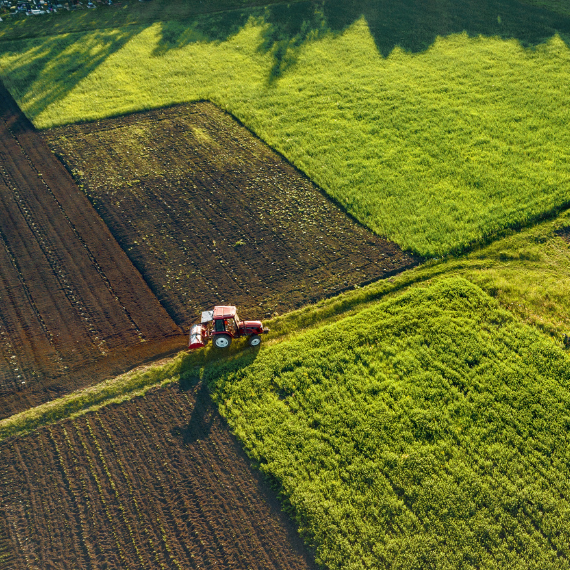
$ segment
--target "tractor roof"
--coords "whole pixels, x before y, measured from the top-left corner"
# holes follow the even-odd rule
[[[213,319],[230,318],[235,317],[236,313],[236,306],[214,306]]]

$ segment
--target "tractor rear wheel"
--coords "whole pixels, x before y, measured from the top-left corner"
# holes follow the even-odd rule
[[[223,335],[216,335],[214,338],[214,345],[218,348],[226,348],[230,346],[232,339],[229,335],[221,334]]]
[[[251,335],[248,340],[248,344],[253,347],[259,346],[259,345],[261,342],[261,337],[258,335]]]

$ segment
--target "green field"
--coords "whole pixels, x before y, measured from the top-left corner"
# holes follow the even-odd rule
[[[567,568],[569,536],[568,505],[570,359],[561,349],[560,337],[569,327],[570,247],[555,231],[570,224],[570,211],[555,220],[521,231],[463,257],[435,262],[268,321],[272,333],[260,351],[245,350],[243,343],[234,343],[228,356],[210,348],[182,356],[163,366],[135,372],[0,422],[0,440],[137,395],[164,383],[179,382],[182,388],[203,379],[223,414],[258,466],[269,476],[320,561],[328,568]],[[485,292],[464,278],[479,282]]]
[[[177,21],[137,23],[122,26],[0,43],[0,75],[27,114],[41,128],[197,99],[209,99],[227,109],[310,176],[363,223],[407,248],[429,257],[458,252],[472,244],[497,237],[505,227],[520,227],[566,206],[570,198],[569,124],[570,116],[570,49],[570,18],[514,1],[468,3],[449,0],[429,6],[418,0],[391,2],[357,2],[347,5],[336,0],[321,4],[297,3],[198,16]],[[101,10],[102,25],[109,25],[105,10]],[[84,26],[93,28],[95,15]]]
[[[565,15],[570,16],[570,5],[564,0],[520,0],[524,3],[530,5],[548,9],[561,14]]]
[[[566,211],[553,221],[545,222],[511,235],[464,256],[428,263],[387,280],[381,280],[361,288],[356,288],[341,295],[265,321],[271,329],[269,344],[286,341],[305,331],[323,326],[354,315],[411,287],[443,276],[463,278],[475,283],[521,321],[550,337],[561,348],[563,334],[570,331],[570,245],[557,234],[561,228],[570,227],[570,211]],[[47,424],[95,410],[102,406],[123,401],[165,383],[192,381],[199,370],[226,357],[210,347],[202,351],[180,355],[172,362],[127,374],[22,413],[0,422],[0,441],[13,435],[20,435]],[[236,341],[230,349],[230,356],[240,355],[245,345]]]
[[[162,382],[194,383],[198,376],[206,383],[224,416],[260,469],[271,479],[317,557],[327,568],[567,568],[570,540],[568,489],[570,404],[570,360],[558,345],[499,306],[498,302],[462,277],[440,278],[437,273],[452,274],[461,269],[448,262],[409,272],[398,281],[381,283],[282,317],[270,324],[276,329],[271,342],[260,351],[243,351],[243,346],[234,346],[229,358],[210,349],[181,357],[166,366],[131,375],[132,381],[111,382],[46,406],[43,420],[39,408],[0,423],[0,438],[21,433],[35,426],[74,416],[87,399],[98,408],[114,389],[117,402]],[[321,322],[310,326],[311,316]],[[303,321],[311,330],[301,330]]]
[[[284,500],[289,504],[308,542],[316,548],[317,560],[332,569],[397,568],[566,568],[570,542],[568,466],[570,461],[569,446],[570,362],[561,350],[532,329],[521,324],[478,288],[460,278],[437,281],[426,288],[416,288],[345,319],[259,352],[204,371],[204,375],[224,416],[262,470],[276,482]]]

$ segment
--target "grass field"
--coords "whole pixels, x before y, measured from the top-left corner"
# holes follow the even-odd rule
[[[156,22],[187,19],[199,14],[219,12],[247,7],[279,3],[279,0],[206,0],[163,0],[140,3],[136,0],[124,0],[109,6],[99,4],[96,10],[76,9],[72,11],[60,10],[56,13],[39,18],[30,18],[23,15],[4,15],[6,24],[0,27],[0,41],[19,38],[47,36],[105,28],[115,28]]]
[[[522,3],[543,8],[557,12],[564,15],[570,16],[570,5],[564,0],[521,0]]]
[[[498,302],[461,277],[439,278],[438,273],[451,274],[461,269],[448,262],[410,271],[391,283],[385,282],[324,302],[311,311],[301,310],[271,322],[275,339],[260,351],[243,351],[243,346],[234,346],[229,359],[209,350],[183,356],[161,368],[149,368],[0,422],[0,439],[64,418],[76,417],[107,403],[122,401],[158,385],[178,381],[183,391],[201,376],[227,420],[261,470],[268,475],[295,516],[307,542],[316,549],[317,559],[329,568],[567,568],[568,553],[568,419],[570,362],[559,346],[500,307]],[[307,331],[297,330],[315,318],[321,322]],[[503,247],[503,255],[516,251],[516,243]],[[477,261],[471,260],[471,271],[477,271]]]
[[[209,349],[177,358],[161,366],[143,369],[0,422],[0,440],[143,394],[157,386],[178,382],[183,391],[202,377],[231,426],[262,470],[272,479],[318,557],[329,568],[567,568],[568,552],[568,418],[570,362],[561,349],[560,334],[570,326],[567,289],[570,277],[570,246],[556,232],[570,224],[570,212],[554,220],[512,235],[466,256],[430,264],[269,321],[272,333],[262,351],[247,351],[237,342],[228,356]],[[463,278],[477,281],[496,301]],[[537,328],[556,337],[550,341]]]
[[[274,479],[309,542],[316,548],[317,560],[332,569],[395,568],[567,568],[568,551],[568,421],[570,362],[563,352],[535,331],[521,324],[482,291],[465,280],[454,278],[417,288],[340,321],[249,356],[203,371],[219,407],[262,471]]]
[[[202,98],[226,108],[308,174],[367,226],[424,255],[438,258],[405,273],[270,320],[271,333],[258,352],[236,342],[226,355],[207,349],[131,373],[0,422],[0,441],[140,395],[154,388],[178,382],[183,391],[201,379],[252,458],[273,483],[322,564],[331,569],[569,568],[570,553],[569,451],[570,359],[562,350],[561,335],[570,331],[570,245],[555,232],[570,225],[570,211],[517,232],[518,228],[558,212],[570,202],[569,133],[570,20],[566,3],[548,0],[425,3],[407,0],[400,3],[367,2],[278,5],[195,17],[178,2],[162,15],[156,0],[140,13],[99,11],[62,17],[57,35],[48,35],[32,20],[0,33],[0,75],[36,125],[43,127]],[[0,567],[7,556],[0,540]],[[154,22],[168,13],[174,21]]]
[[[317,5],[302,2],[257,9],[240,10],[176,21],[128,26],[1,43],[0,67],[3,81],[39,128],[197,99],[209,99],[227,109],[310,176],[363,223],[407,248],[426,256],[440,256],[497,236],[506,227],[519,227],[567,205],[570,197],[567,124],[570,116],[570,96],[566,87],[570,78],[570,18],[513,1],[489,1],[475,5],[450,0],[430,7],[418,1],[341,4],[335,0]]]

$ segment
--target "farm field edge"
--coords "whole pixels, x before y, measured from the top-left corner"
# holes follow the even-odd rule
[[[570,309],[568,290],[570,279],[570,244],[559,235],[563,228],[570,227],[570,212],[565,212],[554,221],[544,222],[534,227],[518,232],[464,256],[425,264],[398,275],[347,291],[339,295],[265,321],[272,331],[267,341],[271,344],[286,341],[302,333],[356,314],[365,308],[414,287],[445,276],[457,276],[470,280],[496,300],[519,320],[532,327],[561,347],[563,334],[570,329]],[[68,415],[74,417],[110,403],[115,403],[146,392],[154,386],[180,381],[184,382],[193,377],[202,369],[226,357],[210,347],[195,353],[183,353],[159,366],[150,364],[116,378],[56,400],[50,403],[0,421],[0,439],[28,432],[38,427],[64,419]],[[240,342],[230,347],[230,359],[238,357],[244,346]]]
[[[570,380],[570,365],[567,356],[537,329],[521,323],[519,319],[500,307],[499,303],[487,295],[480,289],[462,278],[444,273],[393,294],[383,297],[351,313],[346,317],[334,318],[327,324],[316,326],[305,332],[299,331],[291,336],[290,330],[281,341],[275,339],[258,351],[244,350],[241,346],[228,357],[221,357],[213,351],[205,350],[186,357],[180,356],[165,367],[143,372],[155,385],[159,374],[168,377],[162,382],[171,386],[191,386],[201,382],[208,387],[214,400],[231,427],[261,470],[277,484],[281,496],[293,511],[309,545],[317,549],[317,560],[330,568],[340,568],[339,561],[353,559],[354,563],[362,556],[369,562],[362,562],[365,568],[370,562],[364,553],[368,551],[364,544],[371,539],[364,529],[371,529],[358,520],[358,513],[346,514],[353,522],[351,527],[367,535],[354,535],[345,528],[342,532],[347,542],[341,540],[341,552],[335,547],[331,534],[323,526],[336,525],[333,505],[335,500],[330,496],[332,518],[326,517],[321,513],[317,516],[311,505],[322,504],[323,499],[310,499],[311,494],[317,487],[301,481],[296,483],[294,478],[307,472],[308,467],[298,464],[300,455],[290,456],[286,455],[294,448],[301,450],[306,443],[312,445],[316,439],[326,436],[317,426],[343,425],[343,421],[327,410],[335,399],[328,396],[329,404],[326,411],[319,406],[319,412],[312,408],[310,393],[315,397],[323,383],[331,382],[330,387],[341,401],[347,397],[359,399],[367,394],[366,400],[370,405],[378,399],[382,400],[395,395],[387,378],[396,375],[390,382],[407,383],[406,377],[398,368],[411,365],[417,359],[423,362],[429,376],[423,376],[417,381],[421,383],[414,388],[413,382],[406,388],[402,385],[396,393],[401,397],[410,390],[418,398],[416,412],[435,414],[439,419],[432,419],[436,426],[446,422],[447,428],[435,428],[438,435],[443,432],[458,434],[449,422],[454,423],[447,415],[442,419],[441,415],[433,409],[432,394],[439,394],[436,399],[443,398],[442,388],[435,389],[443,375],[446,381],[460,382],[465,392],[462,396],[453,388],[446,398],[446,405],[455,398],[465,398],[471,389],[482,397],[489,394],[483,384],[487,368],[486,361],[497,351],[501,355],[495,366],[502,366],[503,359],[509,363],[503,372],[496,371],[493,381],[494,390],[504,391],[507,387],[506,401],[512,403],[513,394],[521,390],[538,390],[540,398],[546,397],[540,390],[550,390],[553,399],[550,403],[554,415],[559,414],[558,398],[570,397],[568,386],[564,379]],[[427,537],[425,542],[418,535],[423,533],[414,518],[408,520],[409,516],[398,506],[406,492],[405,479],[402,488],[393,499],[382,498],[399,512],[398,517],[403,517],[401,528],[415,529],[416,539],[407,543],[413,546],[409,557],[419,556],[429,557],[434,555],[435,537]],[[382,348],[374,358],[377,367],[387,358],[391,362],[383,373],[382,387],[378,386],[371,393],[370,382],[374,383],[372,379],[366,380],[366,369],[357,363],[378,343]],[[447,541],[452,541],[459,550],[450,557],[458,564],[461,556],[468,556],[469,547],[457,543],[458,537],[445,535],[449,531],[443,518],[436,526],[443,542],[437,542],[439,551],[446,550]],[[423,353],[425,345],[429,348],[431,344],[445,348],[452,353],[444,357],[441,352],[439,358],[446,360],[446,366],[467,366],[460,375],[454,375],[439,364],[432,370],[434,359]],[[374,541],[382,541],[382,546],[378,545],[374,555],[383,559],[390,556],[390,552],[401,551],[398,541],[406,538],[396,532],[387,543],[387,537],[375,534]],[[433,441],[434,434],[428,431],[421,437],[407,435],[401,439],[400,446],[419,446],[415,452],[424,445],[429,447],[438,443]],[[448,461],[455,459],[455,468],[471,460],[460,455],[464,452],[456,450],[453,442],[443,444]],[[472,535],[471,542],[476,551],[475,556],[482,568],[491,563],[481,551],[480,536]],[[545,376],[548,388],[538,389],[531,372],[537,365]],[[517,436],[517,446],[531,444],[536,438],[545,441],[538,433],[531,436],[523,433]],[[532,537],[533,556],[547,555],[549,548]],[[355,430],[359,433],[359,414],[352,413],[350,422],[356,422],[350,430],[343,432],[346,439]],[[306,438],[294,426],[297,421],[306,421],[311,427]],[[401,408],[402,422],[388,422],[394,429],[404,429],[410,424]],[[372,445],[364,455],[353,456],[351,460],[363,468],[360,463],[376,451]],[[304,369],[317,366],[321,375],[313,378],[314,370],[307,377],[296,370]],[[364,389],[351,370],[352,366],[358,366],[363,378]],[[146,397],[160,398],[166,387],[148,392]],[[364,546],[361,554],[350,549],[347,544],[359,544],[361,539]],[[339,462],[347,461],[344,451],[333,455],[327,455],[329,461],[335,456]],[[508,418],[499,412],[494,418],[498,425],[503,425]],[[503,472],[505,465],[501,462],[493,476],[493,480]],[[464,348],[461,340],[465,335],[476,340],[475,345],[471,340]],[[545,430],[543,423],[539,422],[527,429]],[[495,546],[502,548],[502,538],[494,534]],[[438,453],[428,450],[424,452],[439,462]],[[320,304],[322,308],[328,304],[338,303],[342,299],[338,298]],[[341,493],[343,504],[354,490],[348,489],[349,495]],[[318,459],[317,447],[309,454],[314,459]],[[431,380],[424,386],[427,378],[433,375],[429,371],[434,372],[436,380]],[[302,356],[305,350],[316,352],[313,356]],[[539,418],[545,412],[544,404],[540,404]],[[410,451],[403,448],[402,457],[409,457]],[[386,466],[378,471],[374,468],[376,474],[392,468]],[[483,509],[484,516],[493,518],[486,509],[489,505]],[[493,507],[493,512],[507,507],[499,505]],[[502,551],[501,556],[506,556],[505,565],[510,560],[507,553]],[[354,361],[351,355],[354,350],[359,356]],[[363,500],[357,504],[370,504],[370,499]],[[9,437],[6,441],[16,441],[21,438]],[[432,331],[425,336],[425,325]],[[449,492],[456,487],[449,481]],[[367,292],[363,289],[354,293],[361,295]],[[463,401],[458,410],[467,405],[467,400]],[[373,418],[366,412],[361,418]],[[501,453],[510,449],[508,442]],[[338,361],[344,363],[340,368],[334,363]],[[280,372],[271,372],[276,366],[280,368]],[[561,517],[561,512],[557,511],[552,516]],[[378,322],[374,314],[383,315]],[[516,371],[520,363],[524,370]],[[551,441],[559,441],[559,434]],[[401,318],[400,311],[406,314],[405,318]],[[289,471],[290,465],[298,466]],[[367,409],[359,405],[357,410]],[[531,452],[541,453],[538,448]],[[475,361],[475,370],[469,371],[473,366]],[[479,488],[475,480],[471,483]],[[524,471],[527,472],[528,466],[524,466]],[[521,499],[524,503],[524,490]],[[272,354],[278,355],[276,361]],[[420,268],[410,272],[419,272]],[[415,310],[421,311],[415,316]],[[284,433],[276,436],[280,430]],[[409,567],[403,563],[402,568]],[[286,315],[279,319],[287,319]],[[376,329],[376,321],[380,328]],[[478,355],[471,354],[474,350]],[[524,382],[519,385],[524,376]],[[466,424],[460,423],[466,429]],[[325,364],[323,358],[329,363]],[[551,363],[545,368],[547,362]]]

